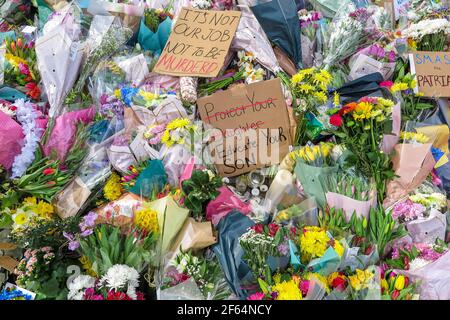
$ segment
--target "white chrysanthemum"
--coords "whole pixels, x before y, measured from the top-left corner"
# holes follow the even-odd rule
[[[412,260],[409,265],[409,270],[412,271],[419,269],[425,266],[431,262],[422,258],[417,258],[413,260]]]
[[[69,291],[67,298],[70,300],[83,300],[84,290],[85,289],[94,287],[96,279],[88,275],[81,275],[77,277],[68,285]]]
[[[21,123],[23,132],[25,133],[24,144],[20,153],[15,157],[12,168],[12,178],[17,178],[23,175],[28,167],[33,161],[35,157],[35,151],[38,146],[42,129],[37,126],[36,120],[38,117],[37,113],[30,102],[26,102],[21,98],[14,103],[17,108],[16,113],[17,120]]]
[[[126,265],[115,265],[108,269],[105,275],[101,278],[100,283],[102,286],[106,286],[109,290],[113,289],[116,291],[120,291],[118,290],[126,288],[129,290],[130,287],[136,288],[139,284],[139,273],[133,268]]]
[[[420,39],[424,36],[430,34],[434,34],[438,33],[442,31],[447,34],[450,33],[450,22],[446,19],[425,19],[427,20],[422,20],[417,23],[413,24],[407,29],[402,32],[402,36],[409,37],[416,39]]]

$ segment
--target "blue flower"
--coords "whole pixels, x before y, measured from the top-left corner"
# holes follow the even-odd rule
[[[127,106],[131,106],[132,100],[133,97],[137,95],[139,90],[138,88],[130,87],[122,87],[120,90],[121,95],[122,99]]]

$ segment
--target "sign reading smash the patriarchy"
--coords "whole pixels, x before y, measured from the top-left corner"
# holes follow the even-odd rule
[[[241,12],[237,11],[213,11],[182,8],[175,25],[160,57],[154,69],[158,73],[179,76],[188,76],[213,77],[217,76],[224,63],[225,58],[239,23]]]
[[[289,147],[292,143],[288,110],[281,87],[280,78],[275,79],[246,85],[239,85],[225,91],[220,91],[212,95],[197,99],[197,105],[202,121],[206,124],[218,130],[214,136],[214,141],[208,145],[219,161],[214,162],[221,176],[236,176],[258,168],[279,163],[289,151]]]
[[[419,52],[410,53],[409,57],[412,74],[416,74],[417,86],[415,92],[423,93],[427,97],[450,97],[450,52],[433,52],[417,51]]]

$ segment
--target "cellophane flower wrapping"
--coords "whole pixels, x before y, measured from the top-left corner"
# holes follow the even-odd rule
[[[63,161],[66,157],[68,152],[74,141],[78,122],[82,122],[87,125],[93,120],[95,112],[95,108],[91,107],[89,108],[68,112],[61,115],[56,118],[54,127],[52,129],[47,142],[43,148],[44,154],[48,156],[54,151],[56,154],[59,160]]]

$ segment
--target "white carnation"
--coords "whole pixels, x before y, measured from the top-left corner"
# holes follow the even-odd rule
[[[69,300],[83,300],[84,290],[85,289],[94,287],[96,279],[88,275],[81,275],[73,279],[73,280],[68,286],[69,290],[68,297]]]
[[[115,265],[108,269],[105,275],[101,278],[100,283],[102,286],[106,286],[108,289],[118,291],[125,288],[129,291],[133,292],[133,289],[129,289],[131,287],[135,288],[139,286],[139,273],[133,268],[126,265]]]

